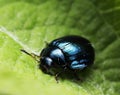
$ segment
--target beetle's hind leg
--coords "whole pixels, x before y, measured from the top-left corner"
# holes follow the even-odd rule
[[[81,81],[82,82],[83,81],[78,75],[75,69],[73,72],[74,76],[77,81]]]

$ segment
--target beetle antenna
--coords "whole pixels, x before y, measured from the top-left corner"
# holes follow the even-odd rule
[[[37,55],[33,53],[30,53],[23,49],[21,49],[22,52],[30,56],[38,62],[39,62],[40,56]]]

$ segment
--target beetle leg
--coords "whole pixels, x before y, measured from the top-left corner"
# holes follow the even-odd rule
[[[58,82],[58,76],[63,72],[59,72],[55,74],[55,79],[58,84],[59,80]]]
[[[76,79],[77,80],[82,82],[82,80],[77,74],[75,70],[73,71],[74,75],[74,76]]]
[[[58,77],[59,77],[61,73],[65,72],[66,68],[67,69],[66,65],[62,68],[64,68],[62,71],[55,74],[55,79],[57,82],[58,84],[59,80],[58,82]]]
[[[74,75],[77,80],[81,80],[78,75],[74,72]]]
[[[46,41],[44,41],[47,47],[48,45],[50,44]]]

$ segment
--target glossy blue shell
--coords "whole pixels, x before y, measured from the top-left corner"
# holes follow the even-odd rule
[[[94,58],[94,50],[92,46],[89,41],[84,38],[77,36],[68,36],[60,38],[59,38],[52,41],[47,47],[43,49],[40,55],[42,57],[41,60],[41,68],[45,67],[46,68],[56,68],[56,69],[60,67],[61,68],[65,68],[75,70],[81,70],[90,65],[93,64]],[[45,66],[46,63],[46,67]]]
[[[65,62],[66,62],[68,67],[72,69],[83,69],[87,66],[93,64],[94,56],[94,52],[93,48],[88,40],[85,39],[81,37],[75,36],[69,36],[66,38],[67,37],[60,39],[59,39],[52,41],[53,42],[49,44],[52,46],[55,46],[59,48],[63,53],[65,57]]]

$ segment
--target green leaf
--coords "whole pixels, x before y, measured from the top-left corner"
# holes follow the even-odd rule
[[[120,11],[120,7],[119,9],[120,4],[119,0],[99,0],[101,1],[95,0],[0,0],[0,95],[56,95],[56,93],[59,95],[119,95],[120,91],[120,69],[119,71],[120,66],[119,62],[120,62],[120,29],[119,27],[120,23],[120,17],[119,19]],[[30,52],[34,52],[39,54],[41,50],[45,47],[45,41],[49,42],[56,38],[67,35],[77,35],[82,36],[90,40],[94,46],[96,55],[95,62],[94,66],[80,73],[80,75],[84,81],[82,82],[77,82],[67,79],[60,79],[60,82],[57,84],[54,77],[44,74],[37,67],[37,62],[30,57],[20,52],[19,50],[23,48]]]

